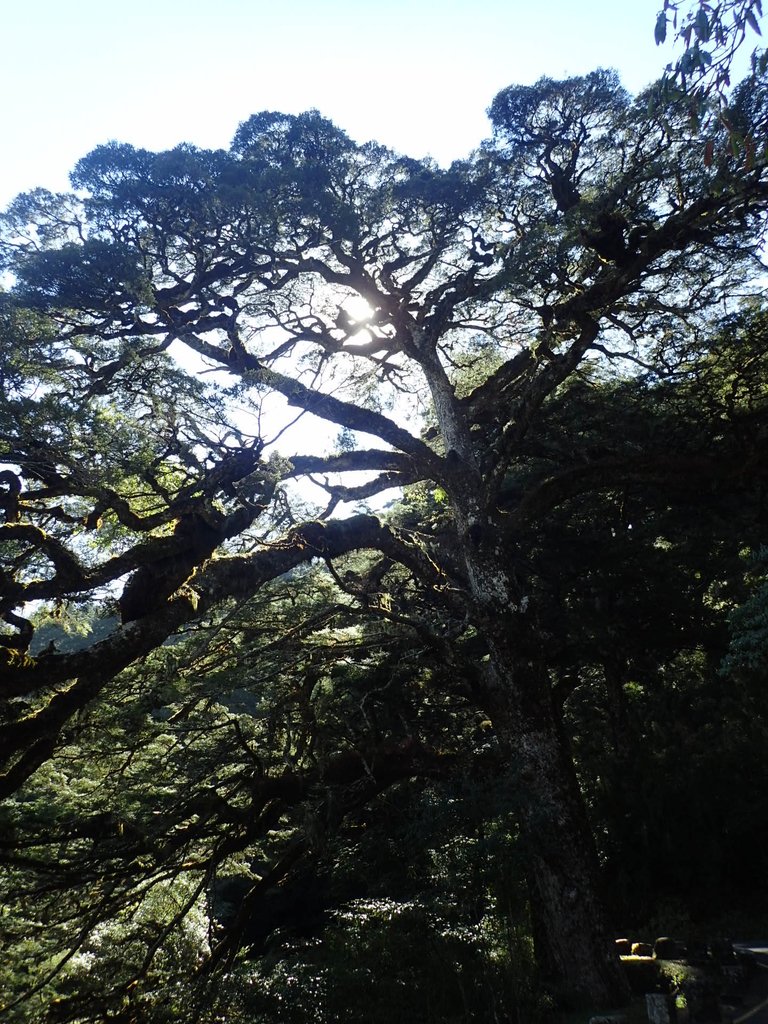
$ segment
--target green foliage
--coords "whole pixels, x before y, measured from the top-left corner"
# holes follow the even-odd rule
[[[298,842],[309,842],[306,883],[320,894],[319,905],[307,889],[265,911],[274,920],[249,921],[242,940],[264,959],[239,960],[234,972],[214,981],[218,1010],[273,1020],[358,1019],[373,994],[382,1013],[419,1004],[431,1020],[479,1020],[501,1004],[539,1012],[533,969],[506,785],[415,786],[408,782],[370,807],[355,810],[364,773],[355,773],[348,793],[340,780],[327,791],[316,782],[341,750],[397,740],[406,722],[447,743],[461,730],[469,737],[477,717],[424,690],[439,676],[398,647],[398,670],[389,653],[398,631],[360,621],[327,576],[315,571],[310,579],[288,579],[202,633],[158,652],[147,666],[130,672],[108,701],[95,705],[72,730],[68,744],[5,809],[0,854],[11,867],[3,895],[14,927],[5,928],[7,992],[21,996],[28,982],[29,941],[37,951],[38,1002],[66,1021],[93,1012],[146,1012],[153,1020],[184,1019],[198,999],[193,975],[225,933],[250,886]],[[259,785],[274,788],[274,796],[257,811]],[[301,936],[327,918],[321,942]],[[345,826],[334,817],[351,797],[351,813]],[[44,931],[30,923],[30,908],[46,923]],[[228,877],[229,903],[215,895]],[[178,994],[158,1006],[157,991]],[[17,1011],[21,1022],[32,1004],[24,1001]],[[56,972],[57,961],[68,948],[72,954]],[[275,627],[286,639],[274,646]]]
[[[149,301],[150,291],[136,260],[136,254],[128,247],[94,238],[80,244],[66,243],[59,249],[31,254],[15,269],[21,285],[19,294],[22,302],[31,308],[47,308],[53,303],[66,307],[84,308],[94,312],[118,308],[123,302]]]
[[[447,170],[353,141],[318,114],[258,113],[241,126],[231,150],[154,153],[110,143],[86,157],[72,176],[78,195],[25,194],[3,216],[3,259],[15,286],[0,296],[1,646],[0,843],[4,983],[14,1020],[381,1020],[394,1014],[438,1023],[541,1018],[557,993],[609,1003],[623,990],[591,858],[593,837],[615,918],[643,923],[665,905],[696,923],[746,900],[765,873],[765,835],[764,565],[742,559],[764,547],[768,317],[753,275],[768,201],[765,160],[758,151],[746,176],[716,105],[704,104],[694,126],[685,96],[629,98],[611,71],[503,90],[491,106],[494,138]],[[765,129],[765,83],[756,75],[733,94],[733,116],[745,138]],[[332,515],[397,490],[386,514]],[[336,449],[325,454],[316,421],[331,423]],[[295,413],[311,424],[303,436],[290,429]]]
[[[731,640],[728,652],[722,663],[722,672],[729,677],[746,676],[762,683],[768,658],[768,577],[765,572],[768,565],[768,549],[760,548],[746,559],[749,594],[744,603],[733,609],[729,618]]]
[[[763,16],[761,0],[721,0],[717,3],[709,3],[698,0],[684,4],[675,0],[664,0],[663,8],[659,13],[655,24],[654,35],[657,46],[666,42],[669,26],[674,30],[675,40],[683,43],[683,52],[674,64],[670,64],[667,69],[670,83],[678,81],[693,102],[700,101],[711,91],[724,95],[731,83],[732,64],[737,52],[745,43],[748,37],[762,36],[759,19]],[[752,54],[753,67],[763,59],[760,51],[756,49]]]

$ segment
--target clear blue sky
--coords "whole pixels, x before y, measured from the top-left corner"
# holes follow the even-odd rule
[[[134,0],[9,0],[2,11],[0,208],[18,192],[38,185],[62,189],[76,160],[98,144],[113,139],[151,148],[168,148],[182,141],[213,147],[227,146],[240,120],[263,108],[294,113],[315,106],[360,141],[371,137],[417,157],[429,153],[442,162],[465,154],[488,133],[485,111],[497,91],[512,82],[531,83],[544,74],[556,77],[582,73],[601,65],[617,67],[629,89],[637,90],[658,75],[671,53],[654,46],[653,29],[660,0],[379,0]]]

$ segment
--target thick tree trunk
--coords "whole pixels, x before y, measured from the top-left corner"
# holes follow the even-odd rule
[[[528,870],[528,880],[539,964],[564,999],[602,1009],[620,1006],[628,1000],[628,990],[601,895],[596,853],[567,740],[562,731],[552,703],[546,672],[529,663],[511,663],[507,632],[501,645],[491,642],[492,649],[487,707],[509,749],[511,762],[517,769],[521,829]]]
[[[496,549],[490,559],[467,547],[465,555],[476,602],[476,623],[489,644],[489,659],[483,685],[486,708],[517,772],[520,823],[527,865],[532,914],[536,914],[536,932],[540,965],[564,1000],[603,1009],[620,1006],[628,1000],[629,992],[601,895],[596,848],[576,776],[570,746],[554,704],[534,612],[514,578],[501,567],[514,563],[507,553]]]
[[[596,850],[576,776],[569,743],[554,706],[540,632],[536,627],[535,613],[514,577],[504,568],[514,564],[513,558],[499,547],[483,553],[473,541],[469,514],[464,555],[473,598],[475,625],[488,642],[489,654],[481,698],[503,744],[507,747],[511,765],[517,769],[519,814],[538,941],[540,965],[564,1001],[604,1009],[620,1006],[629,1000],[628,984],[618,956],[602,897]]]
[[[619,961],[599,891],[597,857],[567,740],[554,710],[548,677],[538,645],[542,642],[534,620],[535,612],[515,575],[516,552],[504,543],[492,513],[495,505],[485,485],[468,425],[437,355],[437,347],[414,335],[422,367],[429,383],[451,473],[444,482],[451,499],[475,627],[490,646],[482,699],[518,773],[520,817],[540,944],[546,945],[542,967],[551,967],[562,996],[602,1009],[624,1004],[628,998],[628,986]]]
[[[518,755],[525,784],[521,816],[531,885],[534,895],[532,909],[539,917],[539,930],[547,948],[545,961],[554,967],[556,981],[567,996],[603,1009],[624,1004],[628,994],[626,979],[616,954],[615,945],[601,896],[595,849],[567,748],[555,729],[549,728],[518,738]]]

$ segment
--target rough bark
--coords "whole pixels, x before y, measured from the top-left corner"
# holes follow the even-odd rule
[[[618,960],[606,909],[602,899],[596,850],[578,784],[567,738],[562,731],[545,672],[511,653],[506,647],[508,628],[501,643],[493,642],[486,694],[487,708],[510,749],[512,762],[517,768],[520,822],[539,947],[537,958],[560,993],[568,999],[604,1008],[622,1005],[628,998],[627,982]]]
[[[560,726],[547,673],[535,644],[535,612],[528,613],[529,599],[515,570],[515,552],[495,530],[487,489],[484,494],[464,412],[435,360],[421,359],[431,389],[440,430],[453,455],[453,467],[447,482],[458,530],[472,620],[490,649],[481,698],[516,769],[519,788],[519,815],[540,945],[544,944],[543,962],[551,967],[556,987],[570,999],[603,1008],[621,1005],[628,999],[628,986],[616,954],[604,904],[601,899],[596,850],[575,773],[568,740]],[[596,326],[590,322],[573,344],[568,356],[575,365],[594,335]],[[539,404],[554,384],[542,377],[528,404]],[[526,429],[528,410],[522,410],[510,433],[519,434]],[[566,371],[558,366],[553,373],[555,381]],[[499,465],[504,463],[503,451],[498,452]]]
[[[473,597],[475,621],[490,648],[480,696],[517,772],[519,818],[539,947],[539,959],[559,992],[568,1000],[606,1009],[626,1003],[629,991],[616,951],[601,890],[596,849],[576,776],[568,739],[562,728],[546,669],[536,645],[535,610],[528,609],[528,599],[509,567],[514,564],[512,553],[489,541],[474,545],[470,536],[463,552]]]

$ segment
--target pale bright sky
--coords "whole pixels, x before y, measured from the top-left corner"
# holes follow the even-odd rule
[[[169,148],[184,140],[205,147],[227,147],[240,121],[265,108],[294,114],[315,106],[358,141],[373,138],[414,157],[430,154],[443,163],[465,155],[489,132],[485,112],[497,91],[512,83],[530,84],[542,75],[561,77],[584,73],[598,66],[617,67],[627,88],[636,92],[660,73],[672,51],[654,45],[653,28],[662,0],[379,0],[156,0],[4,0],[0,33],[0,209],[18,192],[38,185],[61,190],[74,163],[98,144],[114,139],[153,149]]]
[[[359,142],[374,139],[413,157],[430,155],[443,164],[467,155],[490,132],[485,112],[498,91],[513,83],[530,84],[543,75],[559,78],[586,73],[600,66],[617,68],[627,89],[635,93],[657,77],[673,56],[672,47],[656,48],[653,27],[663,0],[378,0],[108,0],[0,0],[0,211],[17,193],[39,186],[55,190],[68,188],[68,171],[91,149],[112,139],[151,149],[166,149],[184,141],[203,147],[228,147],[239,123],[262,109],[294,113],[316,107]],[[336,432],[306,416],[315,441]],[[270,423],[285,416],[272,410]]]

